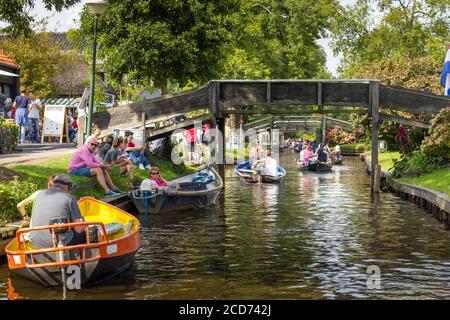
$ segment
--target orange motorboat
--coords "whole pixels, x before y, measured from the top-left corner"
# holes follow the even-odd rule
[[[96,199],[90,197],[86,197],[79,200],[78,204],[85,222],[63,223],[31,228],[19,229],[16,234],[16,238],[7,245],[6,250],[9,267],[14,273],[49,287],[56,286],[62,286],[72,289],[94,284],[111,277],[129,268],[133,263],[135,254],[140,246],[140,223],[135,217],[120,209]],[[83,225],[86,229],[86,243],[77,245],[65,246],[58,242],[58,235],[71,228]],[[53,242],[52,247],[35,249],[26,234],[39,230],[47,230],[52,234]]]

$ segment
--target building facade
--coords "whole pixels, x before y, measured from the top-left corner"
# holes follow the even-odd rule
[[[0,86],[4,95],[8,98],[14,99],[18,95],[20,82],[19,78],[20,72],[20,67],[13,59],[9,57],[0,49]]]

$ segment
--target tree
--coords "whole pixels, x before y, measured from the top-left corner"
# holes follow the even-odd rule
[[[4,22],[8,25],[0,30],[3,33],[7,33],[14,37],[21,35],[27,35],[31,33],[32,29],[31,25],[35,22],[34,18],[29,14],[35,5],[36,0],[2,0],[0,3],[0,21]],[[55,10],[59,12],[63,9],[68,8],[79,2],[81,0],[42,0],[47,10]]]
[[[343,55],[342,75],[347,78],[357,77],[374,78],[380,78],[383,82],[417,89],[426,87],[438,94],[439,74],[448,41],[450,41],[450,18],[448,14],[450,7],[448,0],[358,0],[354,5],[341,8],[332,26],[333,42],[334,51]]]
[[[375,61],[362,62],[349,68],[346,72],[354,78],[368,79],[371,78],[378,79],[386,85],[393,86],[400,86],[412,89],[428,91],[437,94],[443,93],[439,82],[442,63],[435,61],[429,56],[422,56],[411,59],[407,57],[398,56],[392,57],[385,57]]]
[[[167,93],[168,81],[177,82],[183,85],[189,81],[204,82],[216,76],[219,63],[223,57],[222,47],[230,42],[232,25],[229,15],[237,9],[237,0],[226,0],[222,1],[204,0],[177,1],[167,0],[111,0],[109,9],[100,20],[98,41],[101,48],[99,55],[104,56],[107,62],[106,67],[107,73],[118,82],[126,75],[137,80],[154,81],[155,85],[161,88],[163,93]],[[85,9],[81,15],[81,26],[78,31],[79,39],[92,38],[94,17]]]
[[[340,6],[337,1],[285,0],[241,0],[240,11],[233,15],[237,21],[236,25],[234,46],[228,47],[227,58],[223,74],[224,78],[242,78],[246,79],[273,78],[284,79],[295,78],[328,78],[332,76],[325,69],[326,56],[323,50],[315,41],[325,36],[335,9]]]
[[[13,39],[7,38],[0,42],[0,46],[8,56],[12,57],[21,66],[20,77],[21,85],[27,89],[32,91],[42,98],[57,95],[57,89],[53,81],[55,76],[66,68],[70,68],[78,60],[75,53],[65,52],[60,51],[58,44],[52,43],[50,33],[32,33],[27,36],[19,36]]]

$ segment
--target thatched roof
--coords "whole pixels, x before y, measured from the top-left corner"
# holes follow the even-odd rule
[[[67,67],[55,76],[52,80],[53,84],[58,90],[58,96],[71,97],[77,97],[82,95],[84,91],[85,87],[89,85],[89,64],[80,56],[77,60],[71,67]]]

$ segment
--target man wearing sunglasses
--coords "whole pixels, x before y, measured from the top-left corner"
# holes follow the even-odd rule
[[[111,164],[103,164],[96,159],[94,152],[99,144],[95,138],[90,138],[87,144],[82,146],[74,152],[68,171],[71,175],[91,177],[89,176],[96,176],[97,181],[104,190],[106,196],[114,196],[119,194],[122,192],[114,185],[108,171],[112,168]]]

